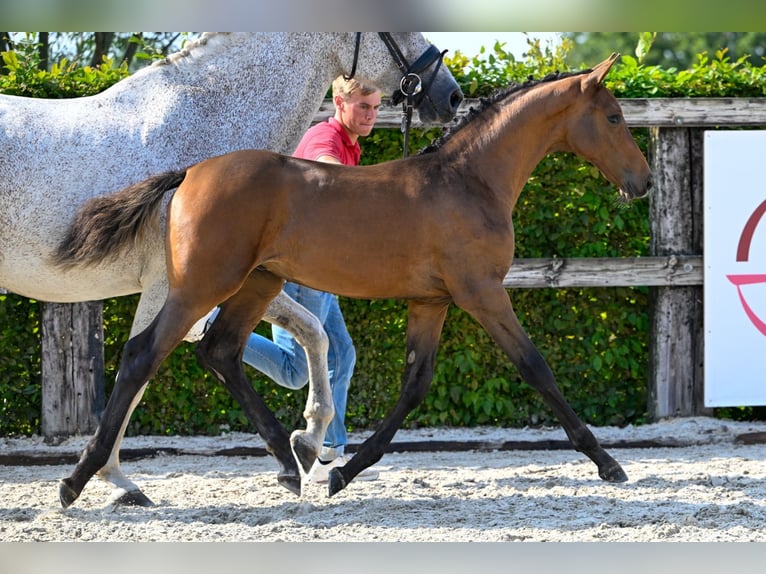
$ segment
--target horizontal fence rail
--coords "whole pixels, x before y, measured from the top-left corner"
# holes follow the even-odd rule
[[[627,125],[631,127],[703,127],[707,128],[745,126],[766,126],[766,98],[653,98],[649,99],[619,99]],[[381,107],[375,126],[384,128],[399,128],[401,124],[401,108],[383,104]],[[325,99],[313,120],[315,123],[324,120],[335,112],[331,99]],[[459,107],[457,115],[461,117],[467,113],[471,107],[478,107],[480,100],[469,98],[463,101]],[[427,127],[413,114],[412,127]]]
[[[545,288],[590,287],[690,286],[703,284],[703,264],[701,256],[678,256],[673,255],[665,257],[599,258],[531,258],[515,260],[504,279],[503,285],[507,288]]]

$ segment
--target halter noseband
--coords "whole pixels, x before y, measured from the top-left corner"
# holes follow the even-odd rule
[[[412,110],[422,102],[423,97],[428,97],[428,92],[437,74],[447,50],[441,52],[431,44],[422,55],[410,66],[390,33],[380,31],[379,36],[384,43],[401,73],[400,88],[392,94],[391,100],[394,105],[403,102],[401,130],[404,135],[404,145],[403,155],[407,158],[408,150],[409,131],[411,126]],[[343,76],[347,80],[353,78],[356,72],[361,36],[361,32],[357,32],[355,39],[355,48],[351,73]],[[436,63],[430,76],[424,84],[421,79],[421,74],[434,64]]]

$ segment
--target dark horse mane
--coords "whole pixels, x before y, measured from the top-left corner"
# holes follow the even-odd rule
[[[574,76],[590,73],[591,69],[572,72],[553,72],[548,74],[541,79],[535,79],[530,76],[524,83],[514,83],[504,88],[500,88],[487,97],[480,98],[478,107],[471,106],[467,112],[441,137],[422,149],[418,154],[428,154],[436,151],[453,136],[464,127],[490,108],[494,108],[497,103],[521,92],[526,91],[538,85]]]

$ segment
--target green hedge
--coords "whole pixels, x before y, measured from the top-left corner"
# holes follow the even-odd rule
[[[550,364],[567,399],[587,424],[639,424],[646,421],[648,342],[648,288],[522,289],[510,294],[522,324]],[[552,154],[535,169],[516,208],[517,257],[571,257],[648,255],[648,202],[639,200],[626,209],[615,203],[616,191],[595,168],[567,154]],[[406,421],[409,426],[490,424],[510,427],[556,423],[540,397],[520,379],[514,367],[470,317],[454,307],[450,311],[442,337],[432,389],[423,404]],[[190,344],[182,344],[161,367],[132,419],[128,434],[215,434],[225,430],[252,430],[240,410],[217,381],[198,367]],[[398,396],[404,356],[406,309],[404,302],[342,299],[341,305],[359,357],[348,405],[347,422],[350,429],[370,429],[389,411]],[[0,295],[0,435],[39,433],[40,372],[39,304],[14,295]],[[725,53],[712,56],[701,55],[693,70],[681,71],[641,66],[636,59],[624,56],[605,81],[618,97],[699,96],[766,96],[765,69],[727,60]],[[468,97],[485,96],[495,88],[560,69],[564,70],[565,46],[542,51],[537,44],[526,61],[518,62],[496,45],[487,59],[445,59]],[[24,72],[0,77],[0,91],[22,93],[17,78],[26,77],[30,95],[41,95],[41,84],[47,97],[69,97],[70,74],[90,80],[78,84],[84,96],[89,85],[97,91],[127,73],[108,64],[86,73],[60,65],[53,74]],[[138,297],[133,296],[107,300],[104,309],[108,392],[114,377]],[[288,427],[300,425],[305,391],[285,391],[250,369],[254,386]],[[364,164],[400,157],[401,136],[396,130],[377,130],[364,141]],[[440,131],[417,131],[411,139],[413,151],[428,144]],[[646,130],[635,130],[634,134],[645,151]],[[262,323],[258,331],[267,335],[271,327]]]

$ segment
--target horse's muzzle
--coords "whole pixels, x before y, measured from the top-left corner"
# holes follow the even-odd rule
[[[628,181],[619,191],[621,197],[625,200],[629,201],[646,197],[653,185],[653,179],[650,173],[642,183],[643,184],[637,184],[632,181]]]

